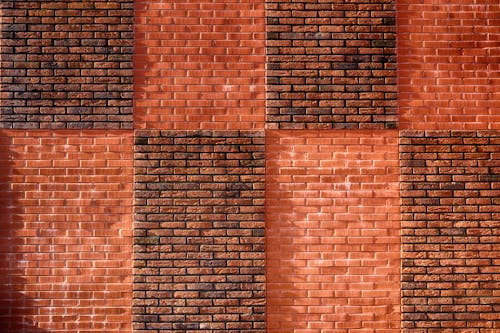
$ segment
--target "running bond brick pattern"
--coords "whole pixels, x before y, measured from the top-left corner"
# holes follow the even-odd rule
[[[214,130],[251,130],[264,128],[265,114],[265,25],[264,0],[220,0],[204,2],[185,0],[178,1],[170,0],[162,1],[136,0],[134,73],[135,79],[135,127],[143,129]]]
[[[109,129],[132,128],[132,94],[133,0],[98,0],[76,1],[3,0],[0,4],[0,30],[2,42],[0,48],[0,128],[48,128],[52,129],[71,128],[104,128]]]
[[[60,332],[126,332],[131,330],[132,264],[132,242],[133,166],[132,133],[121,131],[32,131],[0,130],[0,330],[7,333]]]
[[[403,332],[500,332],[500,219],[500,131],[403,131],[401,141],[401,180],[403,244],[402,292],[403,300]]]
[[[500,3],[496,0],[469,0],[423,1],[403,0],[398,2],[398,60],[399,82],[400,129],[437,130],[471,130],[500,129],[500,29]]]
[[[268,131],[266,138],[266,212],[268,332],[347,332],[399,332],[400,316],[400,257],[398,132],[389,130],[373,132],[360,130],[352,131],[337,130],[333,131],[280,131]]]
[[[268,89],[267,116],[268,128],[278,129],[359,128],[393,128],[397,127],[395,32],[395,0],[346,1],[342,0],[325,1],[319,0],[305,1],[267,0],[267,42],[268,66],[267,77]]]
[[[135,164],[136,194],[134,313],[134,332],[263,332],[265,328],[265,271],[264,212],[264,132],[215,131],[170,131],[142,130],[136,132]]]

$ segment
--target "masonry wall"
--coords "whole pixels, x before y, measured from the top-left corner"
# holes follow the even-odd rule
[[[264,128],[265,110],[265,18],[263,1],[240,1],[224,0],[199,3],[188,1],[157,1],[135,0],[135,47],[134,60],[135,82],[135,105],[134,114],[136,128],[147,129],[214,130],[255,130]]]
[[[399,332],[400,272],[399,247],[399,190],[398,131],[310,131],[269,131],[266,138],[266,180],[267,300],[268,332],[328,332]]]
[[[69,128],[79,129],[83,128],[132,129],[132,100],[133,8],[134,4],[133,0],[47,1],[4,1],[0,4],[1,18],[0,28],[2,41],[0,61],[2,71],[1,82],[0,128],[21,128],[25,129],[40,128],[56,129]]]
[[[267,116],[268,128],[279,129],[318,129],[369,128],[373,129],[396,128],[397,124],[396,83],[396,41],[395,2],[391,0],[374,0],[358,2],[334,1],[298,1],[266,0],[267,34]]]
[[[216,0],[211,2],[125,0],[57,1],[1,1],[0,6],[0,221],[0,331],[5,332],[322,332],[369,333],[495,332],[500,330],[498,279],[499,161],[499,3],[495,0],[403,1],[377,0],[358,2]]]
[[[438,129],[470,130],[499,129],[500,119],[499,99],[500,61],[499,37],[500,29],[500,6],[496,0],[472,1],[426,1],[419,3],[409,0],[398,1],[398,33],[399,113],[401,129],[433,130]]]
[[[135,228],[134,328],[136,332],[211,331],[255,332],[265,330],[265,294],[264,151],[263,132],[219,131],[149,131],[143,130],[136,133],[135,174],[136,179]]]
[[[0,278],[2,282],[0,290],[0,325],[2,332],[119,332],[130,331],[131,325],[132,272],[131,263],[132,237],[132,188],[133,184],[132,153],[132,136],[130,132],[40,131],[23,131],[1,130],[1,138],[0,213],[2,224],[0,235]]]
[[[500,211],[499,206],[500,137],[498,131],[404,131],[401,141],[401,173],[403,266],[402,283],[403,309],[403,328],[426,331],[442,329],[463,329],[493,331],[499,328],[498,300],[499,258],[498,248]]]

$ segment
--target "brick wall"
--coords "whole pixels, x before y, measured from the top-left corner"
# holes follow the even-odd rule
[[[267,0],[267,42],[268,64],[267,78],[268,88],[267,119],[269,128],[293,129],[358,128],[395,128],[397,124],[396,93],[395,10],[393,0],[374,0],[359,2],[331,1],[302,1],[296,2],[277,0]]]
[[[286,332],[492,332],[499,331],[498,253],[498,140],[499,136],[498,45],[500,6],[496,0],[419,3],[388,0],[357,2],[219,0],[215,2],[128,0],[51,1],[9,0],[0,2],[0,220],[0,331],[5,332],[183,332],[187,331]],[[132,220],[135,246],[132,254]]]
[[[266,137],[266,208],[268,332],[399,332],[399,246],[399,208],[397,131],[269,131]]]
[[[133,37],[132,32],[133,0],[47,1],[19,0],[12,1],[6,0],[0,4],[1,17],[0,30],[2,42],[0,49],[1,78],[2,90],[0,96],[0,128],[49,128],[53,129],[68,128],[99,128],[116,129],[132,127],[132,55]]]
[[[23,131],[1,130],[0,135],[0,208],[0,217],[2,224],[0,231],[0,328],[2,332],[125,332],[131,328],[131,285],[132,217],[132,137],[130,132],[116,131],[94,131],[90,132],[74,131]]]
[[[189,1],[156,1],[136,0],[135,49],[134,67],[135,71],[135,106],[134,115],[137,128],[193,130],[237,130],[242,129],[251,130],[264,128],[265,106],[265,25],[263,1],[240,1],[224,0],[201,3]]]
[[[500,53],[498,37],[500,33],[500,5],[497,0],[467,1],[454,0],[439,2],[403,0],[398,2],[398,39],[399,107],[401,129],[409,129],[432,130],[436,129],[469,130],[500,129],[500,93],[498,87],[500,83]]]
[[[264,235],[264,142],[263,132],[215,131],[143,131],[136,132],[136,195],[134,313],[134,327],[137,332],[211,331],[252,332],[263,331],[265,322]]]
[[[500,299],[499,281],[500,277],[499,229],[500,225],[500,132],[494,131],[403,131],[401,142],[401,173],[403,265],[402,269],[403,323],[406,332],[466,331],[477,332],[494,332],[500,329],[499,303]]]

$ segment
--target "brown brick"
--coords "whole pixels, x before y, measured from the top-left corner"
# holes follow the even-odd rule
[[[116,0],[105,2],[94,0],[86,2],[84,6],[75,6],[70,2],[57,0],[47,3],[31,0],[20,1],[6,1],[2,3],[2,22],[0,26],[2,41],[14,47],[1,49],[2,73],[11,84],[2,86],[3,92],[8,93],[8,98],[2,97],[2,104],[0,108],[0,128],[38,128],[57,129],[64,128],[83,129],[132,129],[132,46],[133,0]]]
[[[138,131],[136,137],[136,160],[141,163],[136,165],[136,217],[141,223],[136,225],[136,235],[135,280],[147,282],[133,285],[137,294],[134,305],[134,313],[155,313],[161,316],[136,316],[134,320],[136,327],[141,327],[149,332],[160,332],[180,330],[228,329],[235,331],[258,330],[265,326],[262,306],[265,302],[264,285],[264,192],[264,141],[262,132],[222,131]],[[147,307],[145,301],[160,305],[153,308]]]
[[[499,294],[497,285],[480,285],[480,281],[497,280],[498,265],[489,259],[488,247],[498,242],[498,238],[492,237],[492,229],[487,224],[495,219],[493,215],[499,208],[497,203],[493,204],[496,194],[492,190],[497,182],[481,181],[477,175],[491,175],[494,169],[477,167],[478,158],[484,158],[494,167],[500,164],[498,156],[494,155],[494,143],[500,134],[497,130],[486,133],[479,131],[427,131],[402,131],[400,141],[402,182],[401,187],[403,222],[403,241],[403,255],[402,280],[419,283],[402,283],[403,304],[420,304],[414,307],[403,307],[403,326],[409,332],[416,332],[412,327],[420,327],[419,331],[428,333],[448,328],[459,330],[478,330],[495,327],[486,318],[495,311],[480,300],[479,296],[492,299]],[[466,154],[477,151],[489,152],[484,155]]]

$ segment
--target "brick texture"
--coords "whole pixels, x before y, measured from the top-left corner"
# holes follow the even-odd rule
[[[25,131],[1,130],[0,135],[0,269],[0,330],[7,333],[60,332],[126,332],[131,330],[132,262],[132,218],[133,142],[131,132],[73,131]]]
[[[500,206],[500,131],[416,131],[402,131],[401,144],[401,180],[403,243],[402,292],[404,332],[496,332],[500,330],[500,254],[499,250]]]
[[[435,2],[426,1],[398,0],[398,56],[400,121],[402,129],[436,130],[471,130],[500,129],[500,50],[499,46],[500,26],[500,3],[496,0],[455,0]]]
[[[265,25],[263,0],[255,1],[220,0],[207,2],[179,1],[162,1],[136,0],[136,7],[134,75],[135,81],[135,127],[141,129],[212,130],[257,130],[264,128],[265,112]]]
[[[0,29],[2,43],[0,47],[0,128],[42,128],[59,129],[64,128],[84,129],[102,128],[111,129],[132,128],[132,56],[133,36],[132,32],[133,14],[133,0],[44,1],[32,0],[5,0],[0,3],[1,22]]]
[[[393,128],[397,127],[395,46],[396,36],[395,5],[393,0],[374,0],[349,2],[336,0],[327,2],[318,0],[305,1],[267,0],[267,42],[268,66],[267,77],[268,89],[267,116],[268,128],[276,129],[361,128]]]
[[[265,327],[265,284],[264,201],[264,143],[263,132],[215,131],[170,131],[142,130],[136,132],[136,195],[134,313],[134,327],[136,332],[262,332]]]
[[[268,332],[399,332],[399,298],[400,261],[398,161],[397,131],[288,131],[269,131],[266,138],[266,211]]]

